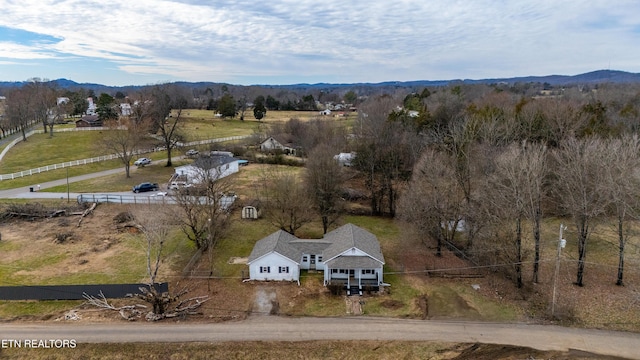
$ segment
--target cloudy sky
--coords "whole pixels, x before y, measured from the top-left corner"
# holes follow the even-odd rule
[[[640,72],[640,3],[636,0],[364,0],[266,0],[0,0],[0,81],[20,81],[35,77],[50,79],[65,78],[80,82],[90,82],[111,85],[141,85],[173,81],[211,81],[246,85],[253,84],[338,83],[489,78],[556,74],[573,75],[600,69],[610,69]]]

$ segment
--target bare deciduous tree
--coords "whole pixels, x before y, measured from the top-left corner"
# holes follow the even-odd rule
[[[158,133],[163,145],[166,149],[167,153],[167,167],[172,166],[172,151],[182,139],[179,126],[183,117],[183,112],[188,104],[187,98],[184,90],[174,85],[168,84],[154,86],[151,91],[151,101],[150,105],[152,108],[150,112],[153,120],[153,125],[150,131],[154,134]]]
[[[640,175],[637,171],[640,167],[640,141],[637,136],[628,135],[618,139],[609,140],[607,148],[609,170],[603,173],[610,195],[611,207],[616,219],[616,228],[618,236],[618,264],[616,285],[624,286],[624,271],[625,247],[631,231],[630,224],[632,220],[637,220],[640,197],[638,190],[640,186]]]
[[[175,316],[194,314],[195,310],[208,300],[207,296],[196,297],[180,300],[188,291],[183,289],[174,294],[160,293],[154,285],[158,280],[159,272],[163,263],[168,257],[167,244],[173,229],[176,224],[172,215],[168,212],[160,211],[156,208],[146,207],[131,210],[138,228],[142,232],[144,247],[146,254],[146,264],[148,280],[146,287],[140,288],[142,294],[135,294],[141,299],[150,304],[153,310],[146,315],[146,320],[155,321]]]
[[[283,171],[279,168],[272,168],[267,170],[261,175],[262,191],[261,195],[265,209],[264,213],[264,217],[277,227],[294,235],[296,231],[306,224],[313,220],[313,203],[302,182],[295,174]]]
[[[130,178],[130,168],[133,158],[137,152],[139,145],[146,135],[149,128],[148,123],[143,122],[139,123],[128,118],[124,118],[120,121],[109,120],[104,125],[110,129],[103,132],[102,136],[99,141],[102,150],[106,149],[110,151],[118,157],[125,167],[126,178]]]
[[[413,175],[408,187],[399,200],[398,211],[399,218],[404,220],[419,233],[426,233],[436,240],[436,255],[441,257],[443,245],[452,244],[457,231],[465,216],[466,206],[466,201],[464,193],[457,182],[453,181],[455,171],[452,159],[444,153],[431,149],[427,149],[414,168]]]
[[[358,120],[354,127],[356,135],[356,157],[352,165],[365,176],[365,184],[370,194],[372,213],[376,215],[386,214],[391,216],[395,215],[399,184],[407,179],[419,152],[413,153],[419,148],[412,142],[420,138],[413,136],[416,132],[412,129],[406,129],[401,122],[389,121],[389,116],[396,105],[395,101],[387,96],[373,100],[364,107],[358,116]]]
[[[228,177],[221,178],[216,170],[218,165],[213,157],[199,157],[196,168],[197,172],[193,180],[196,184],[195,186],[178,190],[174,196],[182,213],[179,217],[182,230],[189,240],[195,244],[196,248],[212,252],[218,240],[227,234],[231,223],[229,212],[234,196],[230,195],[232,184]]]
[[[45,79],[35,78],[31,78],[24,87],[31,98],[31,103],[34,119],[42,123],[44,132],[47,133],[48,115],[49,110],[55,108],[57,103],[56,101],[57,95],[52,83]]]
[[[534,262],[534,282],[537,281],[537,268],[539,260],[540,232],[542,185],[544,177],[544,147],[526,143],[520,146],[513,144],[496,157],[493,171],[489,176],[483,203],[488,204],[487,216],[495,219],[496,227],[503,228],[502,234],[514,241],[504,241],[508,248],[513,247],[513,260],[516,284],[519,289],[523,286],[522,273],[523,250],[522,246],[523,234],[523,223],[526,218],[530,218],[533,223],[533,232],[535,239],[536,258]],[[504,225],[512,223],[511,231],[504,231],[510,227]]]
[[[311,197],[316,209],[320,216],[322,221],[323,231],[326,234],[330,225],[338,219],[342,213],[344,205],[341,196],[342,187],[346,178],[343,169],[334,158],[334,147],[327,145],[319,145],[309,155],[306,165],[305,181],[307,190]]]
[[[9,92],[6,97],[6,114],[8,121],[10,127],[19,129],[22,135],[23,141],[27,141],[26,133],[26,129],[34,120],[32,108],[32,100],[28,91],[24,88],[16,88]]]
[[[603,174],[607,173],[609,164],[606,154],[608,150],[603,141],[597,138],[587,138],[581,139],[569,138],[561,143],[559,148],[553,153],[557,166],[555,172],[557,181],[554,185],[556,196],[563,207],[572,218],[576,227],[578,238],[578,267],[575,285],[584,286],[584,273],[588,239],[595,225],[594,220],[605,212],[610,198],[606,183]]]

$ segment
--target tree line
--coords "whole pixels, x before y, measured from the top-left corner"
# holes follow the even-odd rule
[[[589,239],[595,226],[604,223],[616,223],[618,262],[616,284],[624,285],[624,260],[627,241],[631,235],[633,222],[638,219],[640,151],[637,130],[640,123],[640,88],[636,85],[603,85],[594,88],[578,87],[561,90],[555,95],[526,97],[499,87],[450,87],[399,98],[395,109],[380,114],[387,119],[382,128],[374,128],[368,142],[365,134],[359,136],[357,168],[367,173],[373,212],[398,217],[437,242],[437,255],[445,247],[459,249],[479,264],[499,267],[521,288],[524,282],[523,265],[528,254],[533,253],[531,282],[538,283],[541,252],[541,220],[551,216],[570,219],[578,239],[578,254],[575,284],[583,286]],[[405,106],[408,100],[420,113],[409,116]],[[533,241],[533,249],[525,248],[523,238],[528,233]],[[367,114],[368,126],[373,126],[375,115]],[[378,106],[389,99],[378,99]]]
[[[322,128],[315,122],[302,123],[292,120],[277,131],[295,137],[305,149],[306,171],[297,191],[290,175],[265,175],[272,183],[281,178],[283,183],[274,184],[269,193],[274,200],[272,223],[292,233],[312,219],[321,219],[325,231],[344,211],[345,185],[349,179],[358,178],[364,186],[372,215],[397,217],[422,236],[434,240],[438,256],[446,249],[457,251],[478,265],[502,270],[518,287],[539,282],[541,255],[545,242],[541,237],[542,221],[548,218],[562,218],[571,223],[577,238],[578,257],[574,284],[583,287],[590,238],[596,225],[615,224],[617,240],[616,247],[618,262],[615,279],[616,285],[624,285],[625,255],[627,245],[639,216],[640,184],[640,144],[637,133],[640,122],[640,86],[633,84],[619,85],[601,84],[554,90],[552,93],[525,95],[520,91],[504,86],[455,86],[427,89],[407,94],[387,94],[370,98],[359,106],[358,118],[351,129]],[[357,154],[350,168],[342,168],[330,159],[339,151],[352,151]],[[532,263],[530,275],[524,273],[525,263]],[[308,217],[302,217],[305,208],[314,210]]]

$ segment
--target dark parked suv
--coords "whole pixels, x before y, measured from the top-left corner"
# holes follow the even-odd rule
[[[151,191],[155,191],[159,189],[159,187],[157,183],[143,182],[133,187],[132,191],[135,193]]]

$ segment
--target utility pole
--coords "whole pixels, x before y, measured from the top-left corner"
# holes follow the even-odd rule
[[[557,249],[556,263],[554,276],[553,281],[553,293],[552,298],[551,317],[553,318],[555,314],[556,295],[557,281],[558,275],[559,277],[560,261],[561,249],[566,246],[566,241],[563,237],[563,230],[567,230],[567,227],[561,223],[559,230],[559,237]]]
[[[69,169],[67,166],[66,170],[66,174],[67,192],[67,201],[69,204],[70,200],[70,196],[69,179]]]

